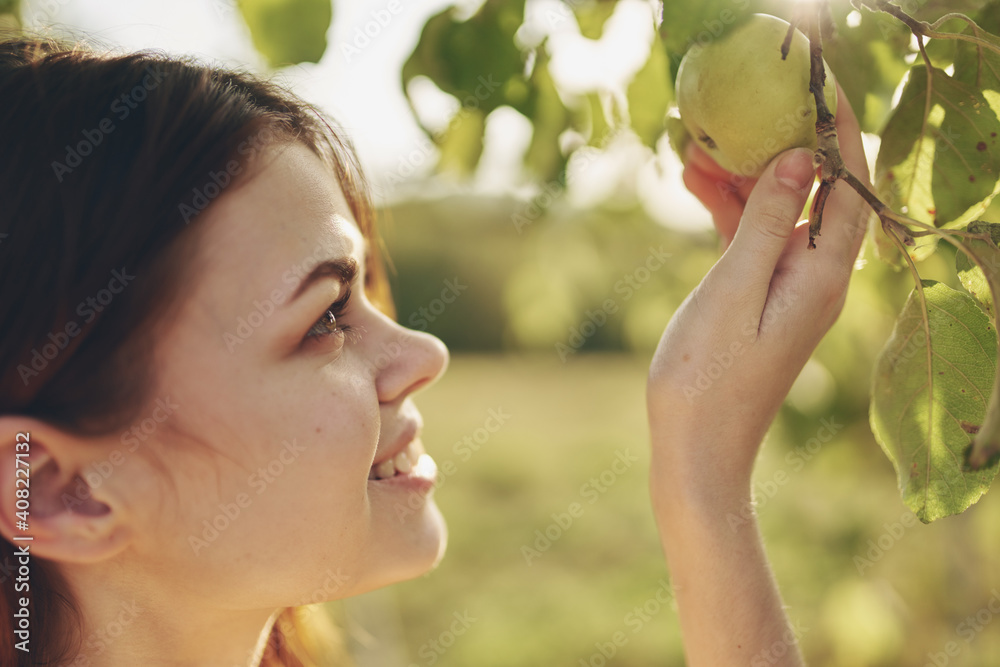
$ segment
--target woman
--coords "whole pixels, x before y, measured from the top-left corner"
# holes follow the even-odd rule
[[[5,569],[3,611],[11,626],[0,641],[0,663],[24,665],[311,665],[308,637],[294,622],[299,605],[349,596],[426,573],[442,558],[446,537],[445,525],[431,497],[435,470],[420,441],[421,420],[410,397],[436,379],[447,365],[447,351],[437,338],[400,327],[392,318],[366,186],[345,137],[289,92],[242,74],[149,54],[115,56],[24,40],[0,45],[0,107],[2,167],[0,341],[0,528]],[[675,582],[691,664],[741,664],[785,635],[786,623],[752,520],[733,532],[720,518],[749,499],[749,474],[758,442],[790,384],[840,307],[864,222],[851,193],[832,195],[820,250],[806,254],[802,230],[792,231],[813,174],[807,151],[783,155],[759,180],[732,193],[715,187],[729,177],[699,154],[692,157],[687,184],[708,203],[730,248],[669,326],[650,370],[649,404],[654,446],[654,503]],[[693,399],[683,393],[693,372],[744,332],[757,323],[725,375]],[[840,120],[847,159],[863,170],[856,125],[847,110]],[[802,295],[779,306],[767,294]]]

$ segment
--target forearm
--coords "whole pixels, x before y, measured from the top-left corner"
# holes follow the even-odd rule
[[[718,500],[694,499],[682,491],[685,485],[669,481],[673,473],[660,476],[654,468],[653,480],[658,526],[671,575],[689,667],[725,667],[739,665],[752,667],[803,666],[797,645],[797,634],[784,612],[779,592],[764,551],[755,515],[750,512],[750,492]]]

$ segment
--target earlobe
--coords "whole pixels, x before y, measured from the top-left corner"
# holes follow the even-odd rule
[[[14,544],[30,544],[32,554],[55,561],[83,563],[108,559],[126,547],[130,535],[123,507],[108,484],[93,489],[86,480],[86,469],[92,459],[103,451],[102,440],[68,433],[40,420],[18,415],[0,415],[0,536]]]

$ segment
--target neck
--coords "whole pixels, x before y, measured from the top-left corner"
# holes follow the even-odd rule
[[[95,585],[75,578],[73,587],[82,622],[80,650],[66,666],[110,667],[138,664],[154,667],[259,667],[279,610],[267,609],[246,611],[207,607],[203,599],[183,599],[177,595],[164,595],[127,581],[106,580]]]

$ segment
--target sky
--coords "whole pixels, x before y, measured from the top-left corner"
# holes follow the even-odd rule
[[[431,170],[436,152],[418,125],[401,86],[400,68],[415,46],[424,23],[432,15],[454,4],[465,13],[474,12],[480,0],[334,0],[334,20],[327,38],[329,46],[321,61],[284,68],[277,76],[301,96],[331,114],[348,131],[382,201],[454,191],[528,198],[537,193],[537,185],[525,183],[518,165],[530,139],[531,123],[510,108],[500,108],[488,118],[483,158],[472,183],[428,188],[419,178]],[[266,64],[256,50],[233,0],[24,0],[23,16],[30,27],[53,26],[74,31],[109,47],[131,50],[155,48],[174,54],[194,55],[213,62],[267,72]],[[534,44],[547,35],[552,57],[550,67],[561,93],[567,97],[595,89],[613,97],[644,62],[654,34],[650,17],[654,4],[647,0],[622,0],[599,41],[582,38],[572,17],[557,0],[528,0],[526,19],[518,38]],[[617,192],[635,192],[654,220],[682,229],[703,229],[711,225],[709,215],[683,187],[680,178],[681,164],[664,140],[655,153],[626,137],[574,177],[566,195],[578,207],[596,204]],[[459,104],[425,80],[415,82],[409,90],[418,114],[427,125],[443,127]],[[413,179],[409,185],[389,187],[403,174]],[[383,22],[371,24],[378,15]]]

